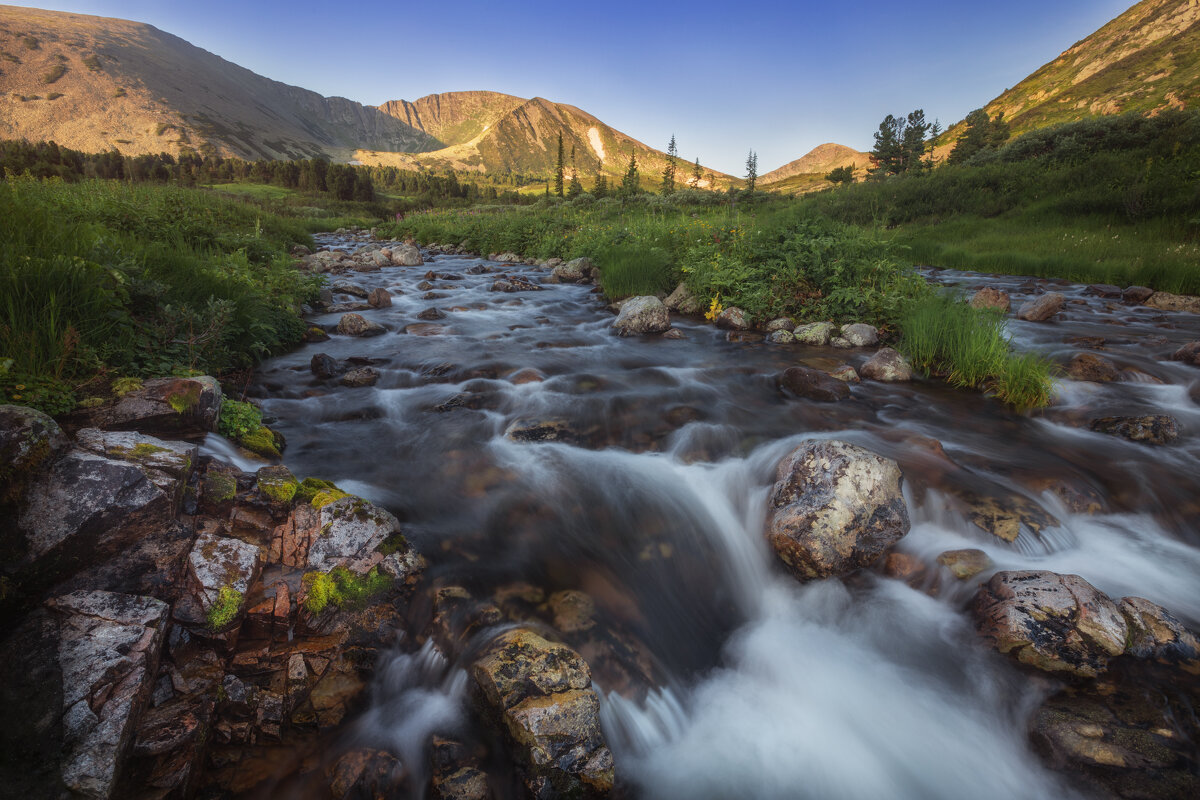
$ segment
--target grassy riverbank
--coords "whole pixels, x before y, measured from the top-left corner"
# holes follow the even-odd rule
[[[326,227],[327,220],[287,219],[201,190],[97,180],[69,183],[12,177],[0,187],[0,325],[0,402],[18,402],[61,413],[92,391],[103,393],[112,378],[168,374],[213,373],[253,363],[254,359],[296,343],[304,330],[295,308],[317,288],[312,279],[292,269],[286,250],[295,243],[311,243],[310,232]]]

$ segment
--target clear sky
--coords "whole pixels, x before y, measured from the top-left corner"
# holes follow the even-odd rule
[[[38,6],[146,22],[269,78],[373,105],[445,91],[485,89],[573,104],[647,144],[663,150],[674,133],[682,156],[741,176],[748,149],[758,152],[760,175],[830,140],[866,151],[882,117],[923,108],[928,118],[952,124],[1130,7],[1132,0],[1009,0],[1005,3],[866,0],[855,2],[694,1],[677,3],[561,0],[557,2],[350,0],[340,2],[225,0],[59,0]]]

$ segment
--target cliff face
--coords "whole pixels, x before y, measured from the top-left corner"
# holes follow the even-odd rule
[[[249,158],[305,157],[322,154],[344,159],[360,146],[388,150],[418,150],[430,146],[429,135],[378,109],[338,97],[328,98],[307,90],[267,79],[151,26],[123,20],[0,5],[0,137],[51,140],[79,150],[100,151],[114,147],[131,154],[197,149]]]

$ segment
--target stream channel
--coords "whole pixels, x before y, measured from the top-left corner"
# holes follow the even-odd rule
[[[861,365],[873,351],[726,341],[725,332],[688,317],[672,318],[683,339],[615,336],[611,314],[591,286],[547,283],[545,270],[438,254],[421,266],[342,276],[366,288],[388,287],[394,305],[361,313],[389,330],[372,338],[333,337],[264,363],[250,391],[289,442],[283,461],[297,476],[321,476],[396,513],[409,539],[428,560],[427,582],[466,586],[474,595],[581,590],[593,605],[587,624],[613,633],[627,657],[592,662],[603,726],[621,780],[641,798],[1024,798],[1077,796],[1066,779],[1042,766],[1026,736],[1030,716],[1050,690],[979,640],[967,608],[977,587],[996,570],[1042,569],[1079,575],[1113,598],[1138,595],[1166,607],[1194,628],[1200,618],[1200,370],[1167,359],[1177,347],[1200,336],[1200,317],[1104,300],[1071,283],[931,270],[930,279],[968,291],[987,284],[1010,292],[1015,306],[1047,286],[1067,296],[1066,310],[1049,323],[1007,322],[1016,349],[1041,351],[1063,364],[1076,352],[1100,352],[1124,371],[1116,383],[1058,382],[1053,407],[1030,415],[1013,414],[993,399],[931,380],[853,384],[848,400],[824,404],[783,395],[774,377],[789,366]],[[887,576],[881,566],[848,579],[799,584],[782,569],[761,532],[776,464],[802,441],[814,438],[844,439],[899,462],[913,528],[896,549],[931,566],[942,551],[978,547],[994,565],[965,582],[934,566],[915,582]],[[400,652],[378,667],[371,706],[347,734],[393,752],[419,777],[431,735],[469,729],[467,661],[445,658],[410,632]],[[1155,413],[1176,417],[1181,436],[1169,446],[1153,446],[1087,430],[1092,417]],[[381,375],[374,387],[350,388],[313,377],[308,362],[318,352],[371,364]],[[543,290],[514,293],[488,291],[502,273],[527,276]],[[549,423],[559,441],[514,441],[505,431]],[[350,251],[362,243],[325,234],[320,245]],[[416,315],[435,305],[445,317],[422,323]],[[339,314],[310,318],[331,331]]]

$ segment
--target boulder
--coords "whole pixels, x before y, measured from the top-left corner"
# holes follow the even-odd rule
[[[391,513],[361,498],[352,496],[339,499],[322,507],[320,511],[320,534],[308,549],[307,568],[326,572],[342,566],[361,577],[377,566],[382,573],[401,581],[418,571],[422,565],[419,557],[401,534],[399,522]]]
[[[555,266],[551,273],[551,278],[559,282],[578,283],[590,281],[596,274],[597,270],[590,258],[582,257]],[[515,261],[519,259],[509,259]]]
[[[1128,626],[1127,653],[1137,658],[1154,660],[1171,665],[1179,666],[1193,675],[1200,674],[1200,641],[1194,632],[1190,631],[1181,621],[1161,606],[1139,597],[1126,597],[1121,600],[1120,610]]]
[[[1121,372],[1111,360],[1092,353],[1078,353],[1071,359],[1066,368],[1067,373],[1073,380],[1095,382],[1106,382],[1118,380]]]
[[[912,380],[914,375],[912,366],[909,360],[893,349],[884,347],[880,349],[865,363],[860,367],[858,371],[862,378],[883,382],[902,382]]]
[[[873,326],[862,323],[854,323],[841,326],[840,336],[833,338],[830,343],[836,347],[845,348],[868,347],[875,346],[878,342],[878,330]]]
[[[751,325],[748,315],[741,309],[737,307],[728,307],[721,311],[716,320],[716,324],[718,328],[737,331],[745,331],[750,329]]]
[[[382,334],[386,332],[386,328],[378,323],[368,320],[356,313],[347,313],[342,316],[337,326],[337,332],[342,335],[353,336],[373,336]]]
[[[368,303],[372,308],[385,308],[392,306],[392,295],[386,288],[378,287],[371,290],[367,297]]]
[[[1164,445],[1176,440],[1179,434],[1177,420],[1169,415],[1158,414],[1141,416],[1116,416],[1093,419],[1089,424],[1089,428],[1094,431],[1122,437],[1133,441],[1156,445]]]
[[[527,278],[521,276],[511,275],[504,275],[494,281],[488,291],[507,293],[535,291],[539,291],[544,288],[535,284]]]
[[[947,551],[940,554],[936,559],[937,563],[946,567],[958,580],[967,580],[993,567],[993,562],[984,551],[972,548]]]
[[[24,493],[25,488],[32,477],[52,461],[56,454],[67,446],[68,440],[57,423],[50,416],[31,408],[14,405],[0,405],[0,505],[17,502]]]
[[[77,796],[106,799],[113,795],[120,768],[131,745],[136,723],[157,677],[159,658],[166,629],[167,604],[155,599],[98,591],[79,591],[47,601],[59,622],[58,660],[62,676],[62,733],[64,744],[61,765],[62,783]]]
[[[824,346],[829,344],[832,338],[835,327],[833,323],[827,322],[817,322],[798,326],[793,331],[796,343],[818,346]]]
[[[612,324],[620,336],[638,335],[652,333],[662,333],[671,327],[668,309],[656,296],[638,296],[630,299],[622,305],[620,312]]]
[[[775,330],[769,333],[766,338],[767,341],[774,344],[790,344],[794,342],[794,336],[790,330],[783,329],[779,330]]]
[[[1105,298],[1121,298],[1123,295],[1123,291],[1120,287],[1109,284],[1091,284],[1084,289],[1084,294]]]
[[[362,367],[351,370],[341,377],[340,383],[345,386],[355,388],[367,387],[375,385],[379,379],[380,375],[376,370],[370,367]]]
[[[1048,292],[1029,300],[1020,307],[1016,315],[1018,319],[1037,322],[1048,320],[1060,311],[1064,307],[1065,299],[1061,293],[1055,292]]]
[[[764,329],[769,334],[778,331],[787,331],[790,335],[796,327],[794,320],[786,317],[782,317],[769,321]]]
[[[446,318],[446,313],[435,307],[430,307],[423,310],[416,315],[418,319],[426,321],[432,321]]]
[[[398,244],[391,246],[389,255],[391,263],[397,266],[417,266],[423,264],[423,259],[417,247],[409,244]]]
[[[901,491],[902,477],[897,463],[857,446],[835,440],[814,440],[805,442],[779,463],[766,519],[766,536],[776,553],[797,579],[804,580],[842,575],[873,563],[909,531],[910,523],[906,505]]]
[[[1181,295],[1162,292],[1155,292],[1144,301],[1144,305],[1156,309],[1200,314],[1200,297],[1187,295]]]
[[[338,373],[338,365],[336,360],[327,354],[323,353],[316,353],[310,361],[310,370],[315,377],[322,379],[329,379],[335,377]]]
[[[848,398],[850,394],[847,384],[816,369],[803,366],[795,366],[785,370],[776,380],[779,387],[799,397],[820,402],[834,402]]]
[[[499,635],[471,668],[477,701],[487,717],[497,722],[516,762],[520,765],[527,791],[534,797],[607,797],[613,786],[613,759],[600,726],[598,697],[591,687],[591,671],[578,653],[564,645],[550,642],[529,629],[517,628]]]
[[[830,377],[846,383],[860,383],[860,377],[856,370],[850,365],[846,364],[842,364],[832,369],[829,373]]]
[[[334,293],[347,294],[364,299],[368,299],[369,291],[363,287],[344,280],[334,281],[329,287],[329,290]]]
[[[1171,360],[1180,361],[1186,364],[1200,367],[1200,339],[1186,344],[1182,346],[1172,354]]]
[[[1154,290],[1144,286],[1133,285],[1125,288],[1122,292],[1122,297],[1125,302],[1130,303],[1139,304],[1143,303],[1154,294]]]
[[[209,633],[218,634],[234,626],[244,612],[244,597],[258,578],[262,565],[262,551],[260,547],[238,539],[206,531],[198,535],[187,562],[186,590],[173,612],[176,619],[197,629],[206,629]]]
[[[1060,672],[1083,677],[1095,677],[1107,668],[1108,660],[1124,653],[1128,626],[1117,604],[1079,576],[1058,574],[1047,571],[998,571],[977,593],[972,607],[977,629],[1000,652],[1013,656],[1021,663],[1048,672]]]
[[[685,314],[699,314],[702,310],[702,304],[692,293],[682,281],[663,302],[669,310]]]
[[[989,309],[996,310],[1002,313],[1007,313],[1011,307],[1011,299],[1007,293],[993,287],[984,287],[973,294],[968,303],[971,307],[977,309]]]
[[[141,388],[128,393],[113,406],[100,412],[94,419],[95,426],[108,430],[134,430],[151,435],[178,438],[199,439],[216,429],[222,402],[222,390],[216,379],[208,376],[190,378],[159,378],[145,381]]]

